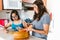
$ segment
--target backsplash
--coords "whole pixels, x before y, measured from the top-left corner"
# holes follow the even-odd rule
[[[24,19],[28,18],[33,19],[34,11],[29,10],[31,11],[29,11],[19,10],[16,11],[18,11],[21,18],[21,19],[25,20]],[[0,19],[9,19],[10,21],[10,16],[11,10],[2,10],[4,11],[0,11]]]
[[[6,10],[2,10],[1,12],[0,10],[0,19],[8,19],[10,14],[8,14],[7,15]]]

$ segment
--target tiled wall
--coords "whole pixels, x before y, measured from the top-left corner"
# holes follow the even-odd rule
[[[5,19],[9,18],[9,14],[6,13],[6,10],[2,10],[4,11],[0,11],[0,19]]]

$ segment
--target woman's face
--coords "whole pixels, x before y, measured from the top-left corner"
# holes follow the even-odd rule
[[[12,15],[12,19],[14,20],[18,20],[18,16],[14,13]]]
[[[38,9],[37,5],[34,4],[33,7],[34,7],[34,11],[38,14]]]

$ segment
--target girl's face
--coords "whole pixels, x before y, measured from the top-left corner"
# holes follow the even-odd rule
[[[38,14],[38,9],[37,5],[34,4],[33,7],[34,7],[34,11]]]
[[[14,13],[12,15],[12,19],[14,20],[18,20],[18,16]]]

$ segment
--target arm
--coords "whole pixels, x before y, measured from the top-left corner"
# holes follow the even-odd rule
[[[12,23],[13,22],[9,22],[6,26],[5,24],[5,29],[7,29]]]
[[[50,17],[48,15],[44,15],[43,18],[42,22],[43,24],[43,30],[36,30],[32,28],[28,28],[28,30],[33,31],[37,33],[43,34],[46,35],[48,34],[50,22]],[[34,25],[30,26],[31,27]]]
[[[43,34],[47,35],[49,30],[49,25],[47,24],[43,24],[44,30],[37,30],[33,29],[32,31],[36,32],[37,33]]]
[[[27,24],[24,20],[23,25],[26,29],[27,28]]]

